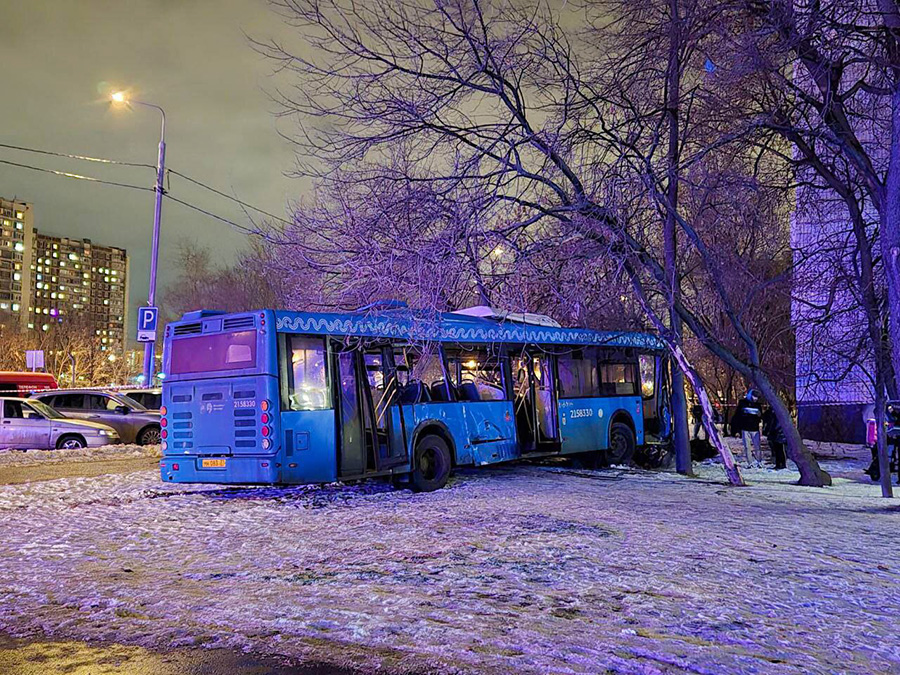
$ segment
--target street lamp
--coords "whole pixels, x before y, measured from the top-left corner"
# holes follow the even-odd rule
[[[157,178],[155,189],[156,194],[150,265],[150,273],[148,303],[151,307],[155,307],[155,297],[162,197],[165,166],[165,128],[166,118],[165,111],[157,105],[132,99],[124,92],[120,91],[112,93],[111,98],[113,102],[131,105],[140,105],[158,110],[161,115],[161,133],[158,151]],[[143,370],[143,382],[148,386],[152,386],[155,366],[155,341],[145,342]]]

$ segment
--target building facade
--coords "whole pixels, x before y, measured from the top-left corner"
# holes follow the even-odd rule
[[[28,328],[47,330],[53,322],[78,321],[92,329],[103,349],[124,347],[128,312],[128,256],[124,249],[94,244],[90,239],[76,239],[48,234],[35,230],[30,267],[32,289],[27,324]]]
[[[124,348],[127,336],[127,320],[129,313],[128,283],[129,259],[124,249],[96,244],[89,239],[78,239],[41,232],[34,227],[34,205],[25,202],[0,198],[0,319],[20,323],[24,328],[48,332],[56,323],[76,323],[93,332],[102,350]]]
[[[10,316],[24,323],[31,300],[30,267],[30,254],[33,248],[33,209],[31,204],[21,201],[0,198],[0,316]]]

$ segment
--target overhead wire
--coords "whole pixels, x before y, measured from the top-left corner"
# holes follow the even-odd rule
[[[0,143],[0,147],[20,151],[113,165],[156,169],[157,167],[151,164],[131,162],[59,152],[4,143]],[[120,187],[155,192],[155,188],[102,179],[90,176],[29,165],[8,160],[0,159],[0,163],[12,166],[69,178]],[[291,222],[206,184],[199,180],[173,169],[167,169],[166,173],[178,176],[191,183],[238,204],[244,208],[257,212],[289,226]],[[164,191],[163,195],[173,201],[214,219],[227,224],[247,234],[260,234],[255,230],[239,224],[229,219],[206,210],[191,203],[175,197]]]
[[[1,159],[0,163],[12,166],[74,179],[127,188],[153,192],[153,188],[114,181],[110,181],[89,176],[28,165]]]
[[[180,177],[198,186],[208,190],[216,194],[232,201],[248,209],[255,211],[287,225],[292,225],[290,221],[254,206],[235,197],[210,186],[181,172],[168,168],[167,173]]]
[[[64,153],[9,144],[4,143],[0,143],[0,148],[4,148],[33,153],[68,158],[99,163],[120,165],[125,166],[149,168],[155,169],[156,165],[141,163],[129,162],[104,158],[100,158],[74,154]]]

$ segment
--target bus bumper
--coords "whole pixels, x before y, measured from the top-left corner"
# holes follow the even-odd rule
[[[162,481],[180,483],[251,484],[275,484],[281,482],[281,468],[271,456],[223,457],[202,457],[186,455],[185,456],[165,457],[160,462],[160,474]]]

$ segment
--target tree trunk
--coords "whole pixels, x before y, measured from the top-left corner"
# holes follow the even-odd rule
[[[887,444],[885,419],[886,415],[886,401],[883,382],[876,383],[875,408],[876,432],[876,452],[880,474],[879,479],[883,498],[893,498],[889,457]]]
[[[900,373],[900,83],[895,83],[891,95],[891,137],[889,162],[884,182],[884,195],[880,211],[880,234],[882,245],[882,253],[887,283],[888,315],[888,333],[894,374]]]
[[[670,327],[676,343],[680,343],[683,333],[682,322],[675,309],[675,304],[680,294],[680,281],[677,262],[677,231],[674,211],[678,209],[680,141],[679,114],[681,73],[681,24],[679,0],[669,0],[669,49],[666,78],[666,116],[668,124],[668,141],[666,157],[667,171],[667,199],[669,207],[666,212],[663,235],[665,267],[668,289],[668,311]],[[677,473],[690,475],[692,471],[691,454],[683,371],[679,369],[672,373],[672,395],[673,435]]]
[[[779,396],[775,388],[766,375],[761,370],[755,370],[752,377],[753,385],[759,389],[764,399],[771,405],[777,420],[786,437],[786,454],[798,467],[800,474],[800,485],[819,487],[833,484],[829,474],[820,468],[814,457],[804,445],[798,430],[785,403]]]

